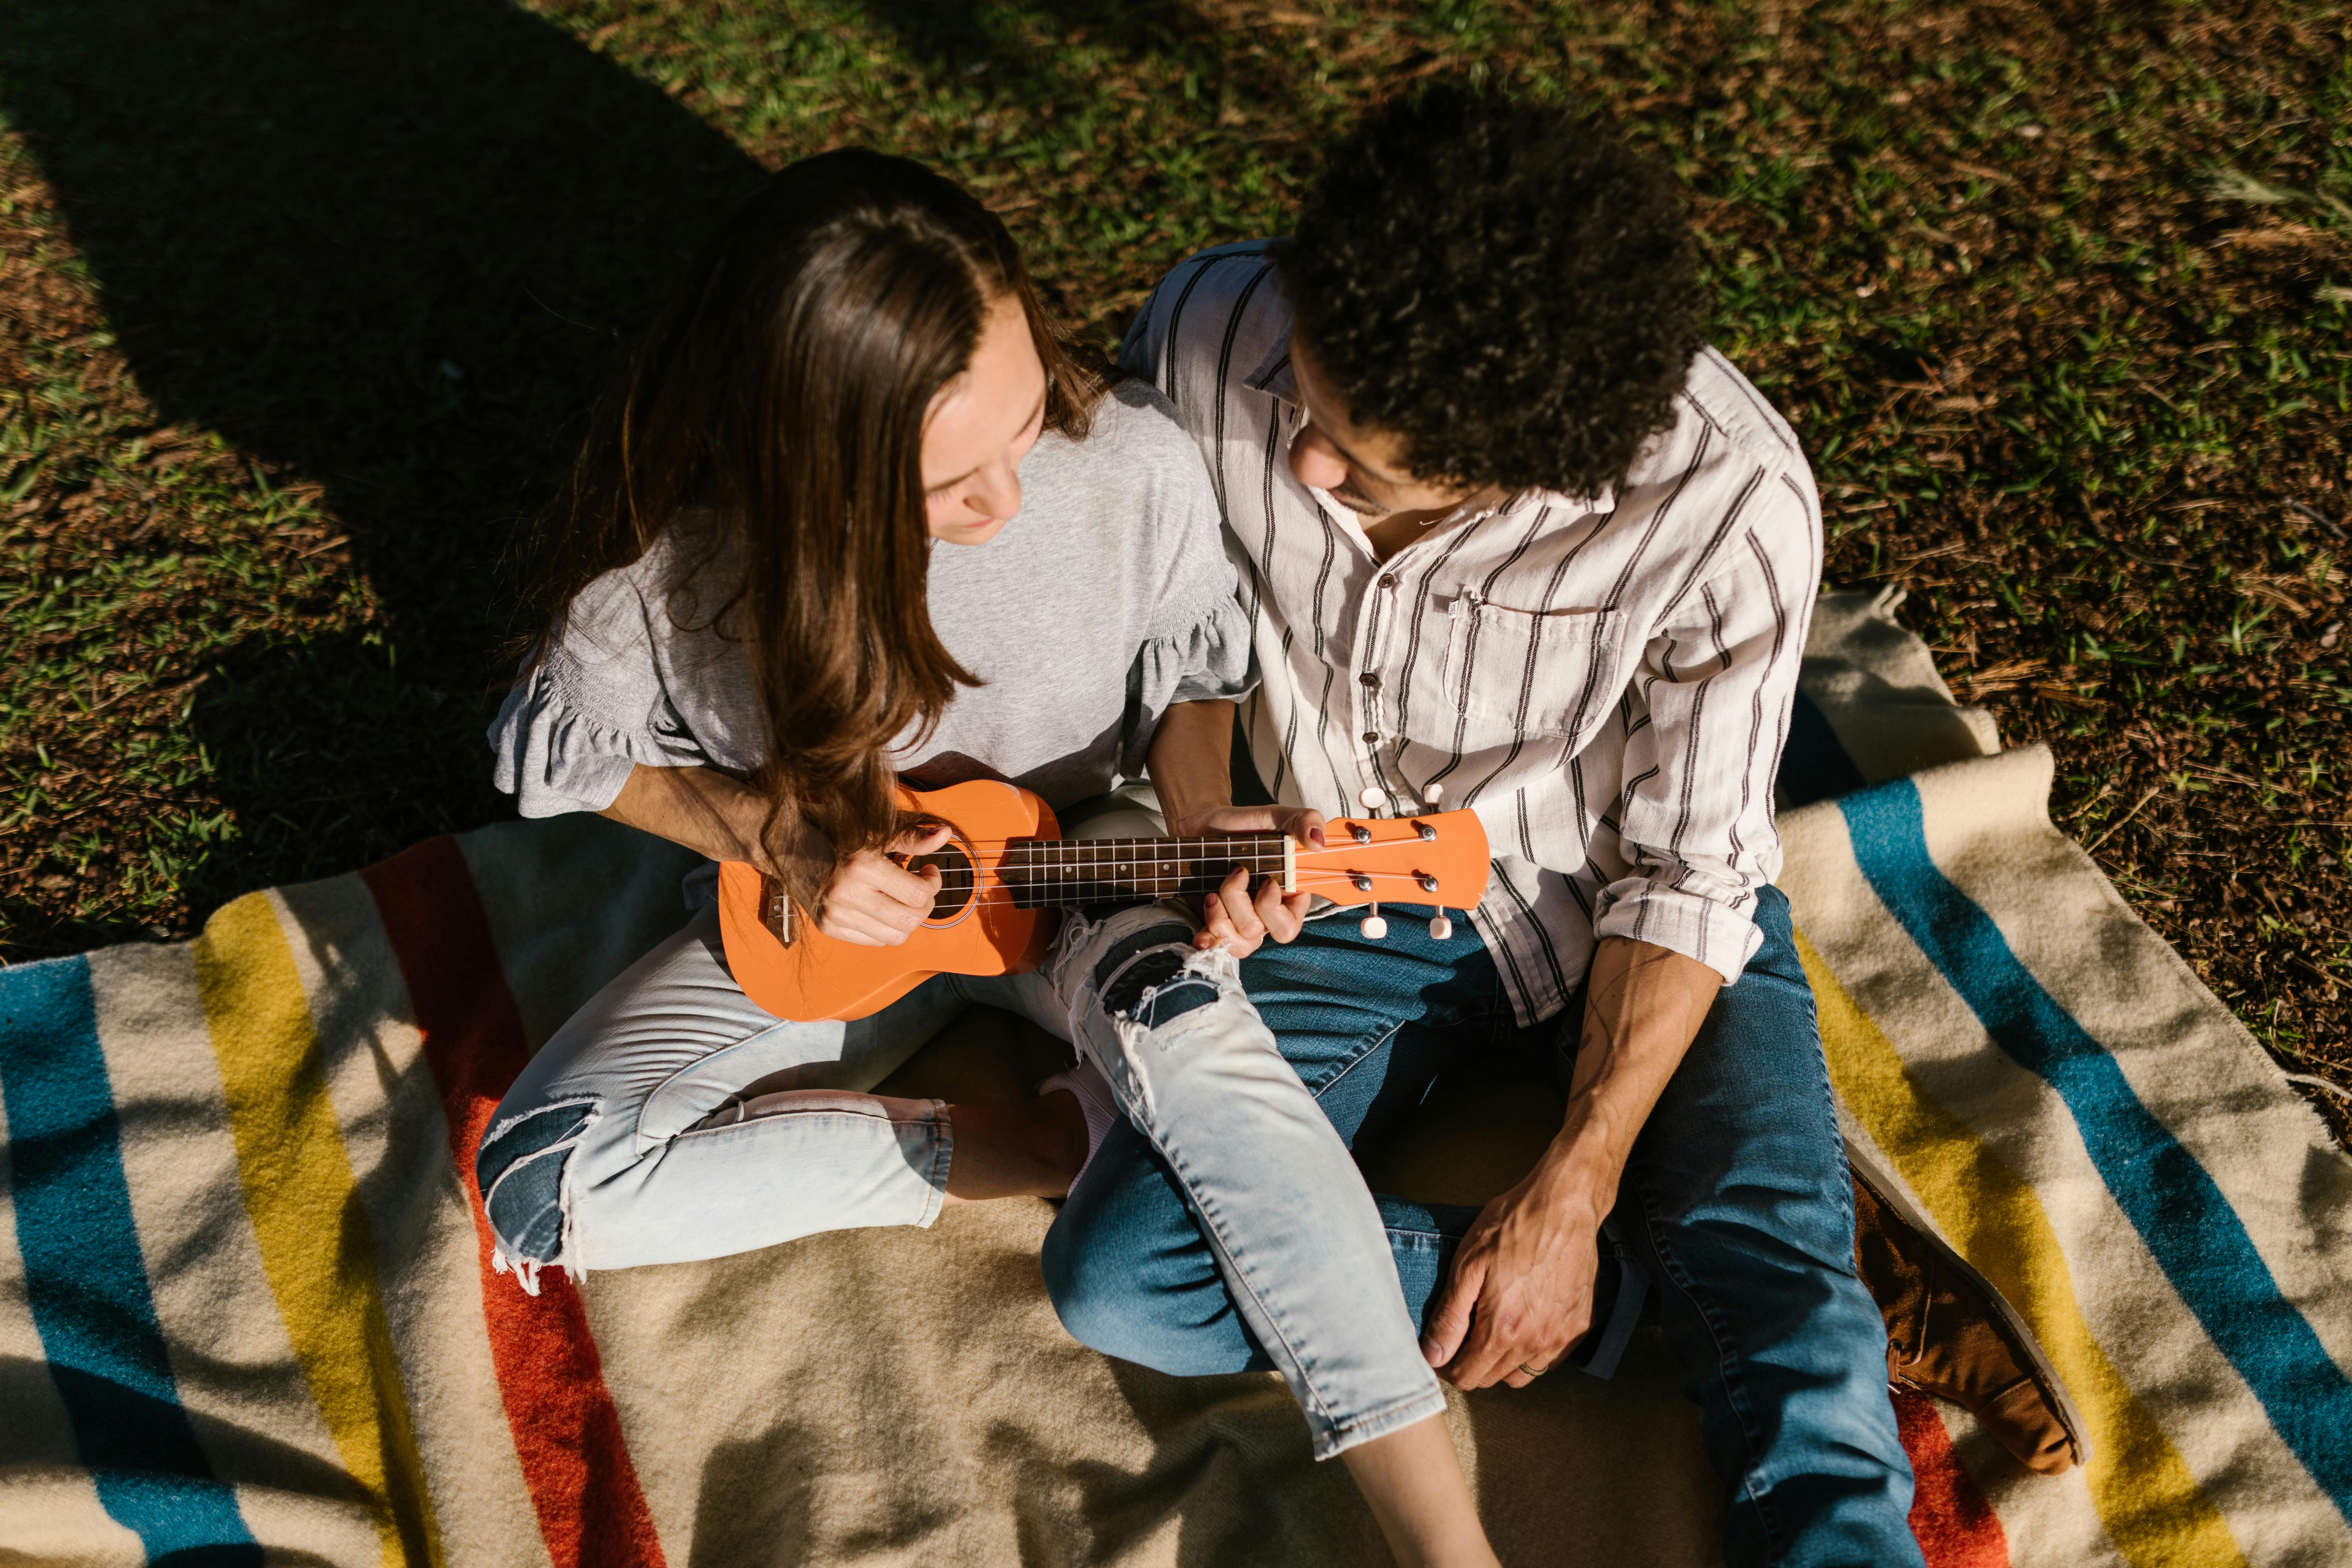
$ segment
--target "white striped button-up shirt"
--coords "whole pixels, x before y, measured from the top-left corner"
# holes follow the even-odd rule
[[[1671,429],[1649,443],[1614,494],[1589,500],[1528,492],[1488,512],[1458,511],[1382,563],[1348,510],[1296,479],[1286,456],[1303,416],[1289,374],[1289,317],[1262,242],[1212,249],[1180,265],[1159,286],[1130,329],[1121,362],[1171,396],[1213,473],[1263,683],[1243,710],[1253,762],[1276,799],[1338,816],[1358,814],[1369,790],[1386,813],[1443,807],[1476,809],[1489,837],[1494,877],[1472,919],[1500,968],[1522,1023],[1545,1019],[1566,1006],[1601,936],[1633,937],[1679,952],[1735,980],[1761,941],[1752,920],[1757,892],[1780,868],[1772,790],[1822,559],[1818,493],[1792,431],[1747,380],[1712,349],[1695,361]]]

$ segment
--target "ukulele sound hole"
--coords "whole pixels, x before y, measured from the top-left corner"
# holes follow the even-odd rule
[[[937,926],[955,923],[967,912],[974,898],[977,879],[973,861],[961,845],[952,840],[936,852],[912,858],[907,863],[909,869],[937,868],[942,875],[942,884],[926,924]]]

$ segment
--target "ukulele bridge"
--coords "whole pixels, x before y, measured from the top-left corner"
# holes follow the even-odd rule
[[[971,910],[977,890],[978,872],[969,849],[958,837],[929,854],[898,861],[913,872],[936,868],[943,879],[931,911],[922,923],[937,929],[959,923]],[[783,946],[792,946],[794,906],[787,893],[773,878],[763,877],[760,908],[760,921]]]
[[[793,904],[786,893],[773,878],[763,877],[759,911],[761,923],[782,944],[789,947],[793,941]]]

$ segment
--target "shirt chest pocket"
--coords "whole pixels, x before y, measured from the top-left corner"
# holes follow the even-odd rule
[[[1465,750],[1507,743],[1524,734],[1580,740],[1615,700],[1622,686],[1623,614],[1613,608],[1533,611],[1500,605],[1470,591],[1455,598],[1449,608],[1444,683],[1449,706],[1460,716]]]

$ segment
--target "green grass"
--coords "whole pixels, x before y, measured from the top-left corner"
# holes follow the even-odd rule
[[[1899,584],[1958,688],[2060,758],[2059,816],[2275,1050],[2322,1064],[2352,1065],[2352,808],[2340,800],[2352,748],[2345,579],[2352,556],[2352,45],[2343,5],[1297,5],[604,0],[193,6],[146,0],[17,0],[1,16],[0,603],[0,942],[26,954],[189,924],[244,886],[334,870],[496,813],[478,736],[505,621],[497,561],[621,341],[710,216],[766,166],[849,141],[923,156],[982,192],[1013,222],[1064,317],[1108,342],[1161,270],[1199,247],[1279,230],[1319,142],[1374,97],[1420,75],[1458,69],[1612,112],[1690,186],[1718,302],[1717,341],[1797,422],[1829,505],[1832,581]]]

